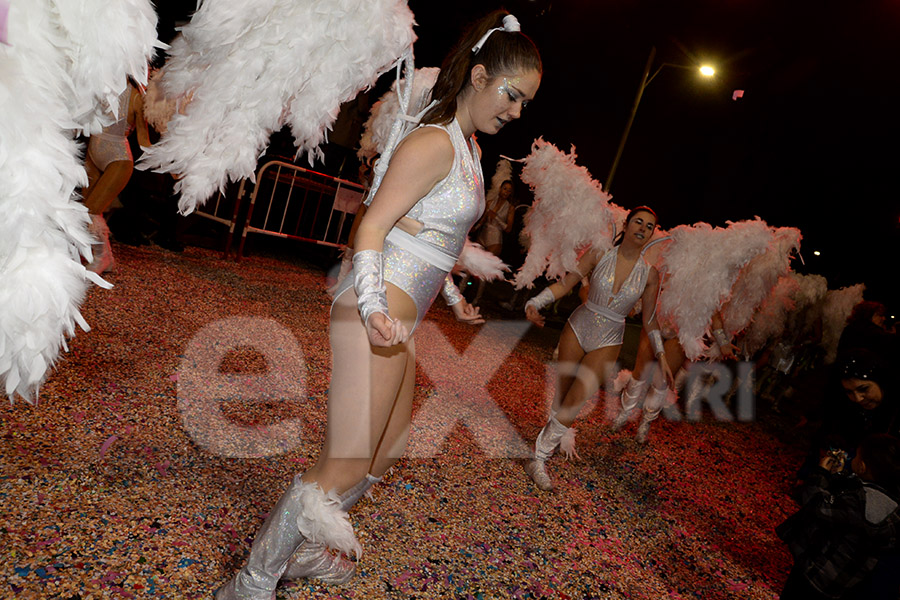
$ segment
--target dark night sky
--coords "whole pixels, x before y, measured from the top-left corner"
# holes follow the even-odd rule
[[[525,158],[534,138],[541,136],[566,151],[574,143],[580,164],[605,183],[651,47],[657,47],[655,66],[665,62],[687,65],[701,59],[718,67],[715,80],[702,80],[687,69],[665,68],[646,89],[611,189],[617,203],[625,207],[648,204],[658,209],[663,227],[703,220],[714,225],[758,215],[774,226],[796,226],[802,230],[805,267],[795,261],[795,270],[825,275],[831,289],[860,282],[867,284],[866,299],[886,301],[892,311],[900,311],[900,296],[894,281],[900,236],[900,201],[888,179],[897,171],[898,97],[900,93],[900,3],[895,0],[569,0],[455,1],[409,0],[417,21],[416,65],[437,66],[466,23],[501,5],[515,14],[542,51],[545,70],[541,90],[523,118],[496,136],[480,136],[486,174],[489,178],[499,154]],[[744,98],[732,101],[733,90],[744,89]]]

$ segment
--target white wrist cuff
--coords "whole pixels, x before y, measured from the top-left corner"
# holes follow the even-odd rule
[[[363,322],[367,323],[369,317],[374,313],[380,312],[388,316],[388,308],[386,296],[386,290],[383,279],[383,254],[374,250],[364,250],[355,253],[352,259],[354,268],[354,287],[358,297],[358,307]]]
[[[553,303],[556,299],[549,287],[546,288],[537,295],[526,302],[526,308],[529,306],[533,306],[536,310],[540,310]]]
[[[665,352],[661,333],[659,329],[655,329],[648,332],[648,336],[654,356],[658,356],[660,354]]]
[[[453,281],[452,276],[448,274],[444,281],[442,289],[442,294],[448,306],[452,306],[464,300],[463,295]]]

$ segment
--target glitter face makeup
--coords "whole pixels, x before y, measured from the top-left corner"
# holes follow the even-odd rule
[[[512,80],[503,77],[503,82],[497,89],[499,95],[505,95],[508,97],[509,101],[514,103],[523,99],[525,95],[515,86],[519,82],[519,77]],[[522,100],[522,106],[523,111],[528,106],[529,102],[528,100]]]

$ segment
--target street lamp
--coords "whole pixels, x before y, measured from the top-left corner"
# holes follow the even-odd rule
[[[697,67],[676,64],[663,62],[651,76],[650,72],[656,53],[656,47],[652,47],[645,67],[640,85],[637,92],[628,120],[621,139],[611,168],[605,183],[605,189],[608,193],[619,162],[639,105],[644,91],[649,84],[659,73],[664,67],[671,67],[691,70],[695,70]],[[715,73],[715,69],[711,66],[702,64],[699,68],[699,73],[705,77],[712,77]]]

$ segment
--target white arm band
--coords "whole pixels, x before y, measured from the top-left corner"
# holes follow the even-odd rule
[[[464,300],[463,295],[453,281],[452,277],[449,273],[445,278],[441,293],[448,306],[452,306]]]
[[[654,329],[648,332],[648,336],[654,356],[658,356],[660,354],[664,354],[665,351],[661,333],[659,329]]]
[[[553,303],[556,299],[549,287],[546,288],[537,295],[533,297],[526,302],[526,309],[528,306],[532,306],[538,311]]]
[[[388,308],[386,296],[386,289],[383,279],[383,258],[382,253],[374,250],[363,250],[355,253],[352,260],[354,268],[354,287],[358,297],[358,307],[363,322],[367,323],[369,317],[374,313],[379,312],[388,316]]]
[[[712,332],[717,344],[721,348],[729,344],[729,340],[726,335],[724,330],[720,328],[721,329],[716,329]]]

